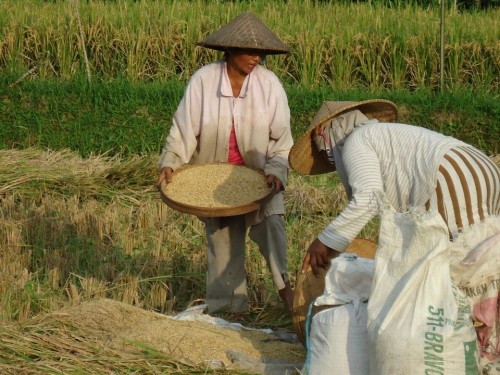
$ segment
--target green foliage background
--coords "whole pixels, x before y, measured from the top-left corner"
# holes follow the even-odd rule
[[[28,81],[10,88],[14,78],[0,77],[0,148],[18,148],[37,147],[55,150],[69,148],[85,156],[105,153],[109,155],[158,154],[166,138],[173,114],[183,93],[185,83],[177,80],[162,82],[132,82],[116,80],[108,82],[96,82],[89,88],[84,79],[67,82],[59,80]],[[286,85],[292,117],[292,131],[295,139],[303,133],[324,100],[363,100],[371,98],[385,98],[393,101],[399,106],[399,121],[422,126],[453,136],[476,146],[490,155],[500,154],[500,104],[497,96],[490,93],[478,91],[465,91],[438,93],[423,90],[413,93],[406,91],[367,92],[362,90],[337,91],[327,86],[312,88],[294,85]]]
[[[53,149],[70,148],[84,156],[99,153],[124,155],[158,153],[168,131],[172,115],[182,95],[186,82],[197,68],[220,57],[220,53],[196,46],[197,42],[244,11],[252,11],[290,46],[291,54],[268,57],[266,65],[282,79],[289,97],[294,137],[300,136],[324,100],[361,100],[378,97],[393,100],[400,108],[399,121],[423,126],[454,136],[478,147],[491,155],[499,153],[500,123],[499,89],[500,85],[500,12],[498,8],[463,10],[458,2],[446,2],[443,80],[444,85],[440,87],[440,9],[437,3],[379,1],[365,2],[290,0],[254,1],[97,0],[75,1],[5,0],[0,3],[0,148],[37,147]]]

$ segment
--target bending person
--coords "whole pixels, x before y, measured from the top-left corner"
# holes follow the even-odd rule
[[[402,213],[410,207],[423,207],[427,210],[437,210],[447,225],[451,241],[455,240],[465,230],[475,224],[483,223],[490,226],[490,233],[500,233],[500,171],[490,158],[474,147],[454,138],[418,126],[396,123],[397,111],[395,104],[386,100],[369,100],[360,102],[324,102],[306,133],[294,145],[289,156],[290,167],[301,174],[316,174],[337,171],[350,201],[343,210],[318,236],[309,246],[302,265],[302,273],[310,266],[316,276],[320,267],[327,268],[331,259],[342,253],[363,228],[378,212],[378,202],[380,198]]]

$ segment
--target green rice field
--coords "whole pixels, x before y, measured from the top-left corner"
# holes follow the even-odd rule
[[[163,80],[174,77],[185,81],[201,65],[218,58],[215,52],[194,45],[245,10],[252,11],[289,46],[291,54],[269,58],[269,66],[285,81],[310,87],[325,85],[341,90],[359,87],[366,89],[401,89],[414,90],[439,87],[440,79],[440,53],[441,43],[439,7],[387,6],[376,2],[352,3],[321,1],[208,1],[204,0],[178,1],[151,0],[79,1],[3,0],[0,4],[0,71],[22,74],[33,68],[38,76],[68,79],[80,74],[87,74],[94,79],[113,79],[119,77],[135,80]],[[444,57],[444,84],[447,89],[482,88],[498,92],[499,84],[500,52],[499,9],[461,12],[450,5],[445,12]]]

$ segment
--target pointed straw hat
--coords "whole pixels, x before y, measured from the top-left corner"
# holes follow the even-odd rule
[[[264,24],[254,15],[249,12],[245,12],[229,23],[223,26],[217,31],[209,36],[203,41],[196,43],[197,45],[221,51],[224,51],[230,48],[234,48],[260,50],[268,54],[285,54],[290,51],[285,44]]]
[[[355,109],[359,110],[370,119],[375,118],[381,122],[395,122],[397,118],[397,107],[393,102],[381,99],[374,99],[359,102],[349,101],[328,101],[324,102],[315,116],[306,132],[296,141],[289,154],[289,162],[292,169],[300,174],[307,175],[311,175],[331,172],[335,171],[335,165],[331,164],[322,156],[314,143],[313,137],[316,129],[326,126],[331,119],[341,114]]]

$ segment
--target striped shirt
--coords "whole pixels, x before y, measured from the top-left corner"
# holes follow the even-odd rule
[[[500,171],[490,159],[472,146],[451,137],[423,128],[405,124],[377,123],[363,126],[351,133],[347,138],[342,151],[342,163],[337,163],[344,168],[338,171],[349,197],[349,202],[342,212],[318,236],[319,240],[329,247],[342,252],[362,229],[379,211],[381,203],[390,205],[400,213],[412,207],[425,207],[429,210],[437,210],[446,222],[450,232],[450,238],[455,239],[460,230],[491,215],[498,215],[500,211]]]
[[[499,196],[500,186],[500,172],[492,160],[475,148],[460,146],[449,151],[444,157],[439,168],[436,188],[426,205],[426,209],[438,210],[448,226],[451,239],[456,238],[462,229],[483,221],[487,217],[500,214],[500,200]]]

